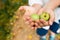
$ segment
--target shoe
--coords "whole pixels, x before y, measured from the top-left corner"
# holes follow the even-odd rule
[[[50,36],[50,40],[55,40],[55,37],[54,36]]]
[[[39,39],[41,40],[46,40],[46,36],[44,36]]]

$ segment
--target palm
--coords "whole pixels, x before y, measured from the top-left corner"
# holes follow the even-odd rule
[[[24,16],[23,17],[27,24],[28,23],[31,27],[34,23],[33,21],[30,17],[30,15],[34,13],[35,15],[37,12],[37,11],[34,7],[26,6],[22,6],[18,9],[23,10],[25,10]]]
[[[54,20],[54,14],[52,10],[43,8],[41,9],[40,10],[38,14],[40,15],[42,12],[46,12],[50,14],[50,18],[49,21],[41,20],[40,19],[40,24],[45,25],[45,26],[48,25],[52,25],[52,24]],[[52,16],[53,16],[53,17],[52,18]],[[41,24],[41,22],[42,22],[42,23]]]

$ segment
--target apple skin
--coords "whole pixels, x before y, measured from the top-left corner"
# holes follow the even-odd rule
[[[44,12],[38,17],[41,19],[45,19],[43,20],[47,21],[51,18],[50,17],[49,13],[45,12]]]
[[[49,13],[45,12],[44,11],[41,15],[33,14],[30,16],[33,21],[34,21],[41,19],[45,19],[43,20],[47,21],[51,18],[50,17]]]
[[[33,14],[30,16],[33,21],[39,20],[39,15],[35,14]]]

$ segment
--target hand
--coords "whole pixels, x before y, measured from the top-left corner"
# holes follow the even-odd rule
[[[42,19],[39,20],[40,26],[49,26],[53,24],[55,18],[53,10],[44,8],[41,8],[38,13],[39,15],[43,13],[41,12],[45,12],[49,13],[50,17],[51,18],[47,21],[46,21]]]
[[[23,18],[27,24],[29,24],[31,26],[37,25],[35,26],[38,27],[37,20],[35,23],[30,17],[30,15],[34,13],[34,14],[37,13],[38,9],[37,11],[36,8],[28,6],[22,6],[18,9],[21,10],[25,10],[25,14],[24,14]],[[36,27],[31,27],[34,28]]]

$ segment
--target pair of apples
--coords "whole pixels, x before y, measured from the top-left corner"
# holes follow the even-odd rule
[[[44,11],[41,15],[35,14],[33,14],[29,17],[31,17],[33,21],[34,21],[41,19],[45,19],[43,20],[48,21],[50,17],[49,13],[45,12]]]

